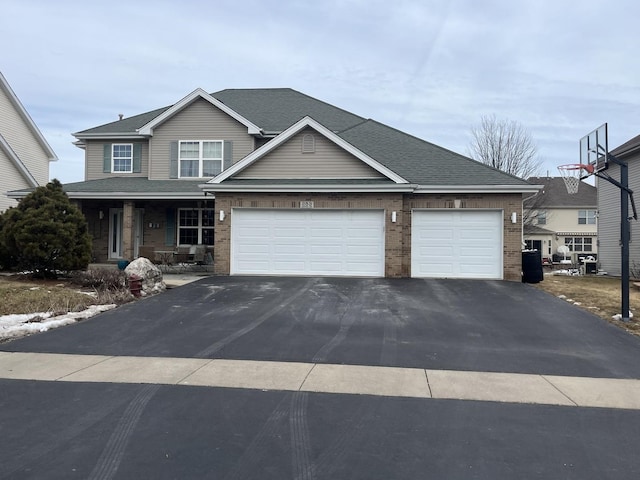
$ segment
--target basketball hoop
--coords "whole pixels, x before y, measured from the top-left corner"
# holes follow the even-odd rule
[[[577,194],[579,186],[582,176],[580,171],[585,170],[589,176],[595,171],[593,165],[587,164],[568,164],[566,165],[561,165],[557,167],[561,177],[563,178],[568,194]]]

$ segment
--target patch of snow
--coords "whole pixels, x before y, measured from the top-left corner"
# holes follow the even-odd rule
[[[613,319],[618,321],[622,320],[622,314],[616,314],[612,316]],[[628,318],[630,319],[633,318],[633,314],[630,310]]]
[[[13,338],[22,336],[33,333],[43,332],[89,318],[99,313],[115,308],[118,305],[112,304],[107,305],[93,305],[82,311],[78,312],[70,312],[65,314],[52,317],[51,313],[47,312],[27,314],[13,314],[0,316],[0,339]]]

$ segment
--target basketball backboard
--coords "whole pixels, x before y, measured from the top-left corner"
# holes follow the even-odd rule
[[[580,164],[586,164],[593,165],[594,169],[594,173],[600,172],[608,168],[608,134],[607,123],[605,123],[580,139]]]

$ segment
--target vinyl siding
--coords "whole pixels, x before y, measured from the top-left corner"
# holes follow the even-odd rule
[[[599,268],[611,275],[621,275],[620,223],[620,189],[605,180],[597,179],[599,216],[598,221],[598,256]],[[630,268],[632,273],[640,270],[640,223],[631,219]],[[640,198],[638,194],[640,190],[640,157],[628,159],[629,171],[629,187],[637,194],[633,196],[636,202],[640,207]],[[619,182],[620,176],[619,167],[612,164],[606,172]],[[629,206],[629,216],[633,211]]]
[[[205,100],[199,99],[157,127],[150,141],[151,164],[149,170],[149,178],[160,180],[169,179],[170,157],[170,142],[180,140],[229,140],[233,142],[233,159],[234,163],[253,151],[254,139],[247,132],[247,128]]]
[[[149,172],[149,145],[147,141],[142,142],[141,163],[141,173],[104,173],[103,168],[104,144],[107,143],[111,144],[116,143],[141,143],[137,141],[127,140],[118,141],[112,140],[107,140],[103,141],[87,141],[85,151],[85,180],[93,180],[118,176],[147,177]]]
[[[283,178],[296,179],[304,179],[315,178],[319,179],[334,178],[348,178],[352,179],[371,178],[384,178],[384,176],[357,158],[347,152],[311,128],[306,128],[288,141],[266,155],[238,174],[234,178],[269,179]],[[302,153],[302,143],[303,137],[308,134],[314,135],[315,141],[315,153]]]
[[[31,129],[20,114],[3,89],[0,89],[0,132],[16,154],[39,184],[43,185],[47,183],[49,179],[49,159],[47,153],[38,140]]]
[[[16,167],[3,150],[0,150],[0,169],[3,173],[0,177],[0,212],[4,211],[9,207],[17,205],[17,201],[10,199],[5,195],[7,191],[30,188],[31,186]]]

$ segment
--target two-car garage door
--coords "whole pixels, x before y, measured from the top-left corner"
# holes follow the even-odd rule
[[[502,211],[449,209],[447,210],[414,210],[412,214],[411,277],[459,278],[498,279],[503,278],[503,240]]]
[[[384,277],[384,210],[266,209],[255,209],[237,208],[232,211],[231,242],[231,274],[300,275],[353,276]]]
[[[231,274],[359,276],[382,277],[385,272],[385,251],[384,210],[262,209],[236,208],[231,213]],[[499,279],[503,278],[503,238],[502,211],[493,210],[450,209],[446,210],[413,210],[411,218],[411,277]]]

